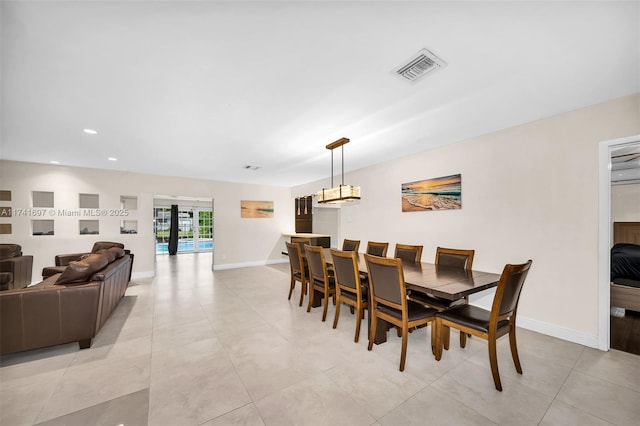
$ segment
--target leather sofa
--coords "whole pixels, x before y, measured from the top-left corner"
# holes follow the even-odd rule
[[[77,341],[81,350],[90,347],[94,338],[124,295],[129,282],[132,265],[132,255],[128,254],[120,247],[113,247],[96,253],[86,255],[83,259],[70,262],[62,273],[58,273],[50,276],[40,283],[26,288],[0,292],[0,354],[5,354]]]
[[[17,244],[0,244],[0,291],[24,288],[31,284],[33,261],[33,256],[29,255],[23,255],[21,246]]]

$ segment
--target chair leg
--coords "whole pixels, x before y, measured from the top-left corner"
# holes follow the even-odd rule
[[[324,300],[324,304],[323,311],[322,321],[325,322],[327,313],[328,312],[329,296],[330,295],[325,294]],[[334,295],[334,305],[335,303],[335,293]]]
[[[340,311],[341,304],[339,299],[335,309],[334,320],[333,325],[333,329],[336,329],[339,319]]]
[[[354,306],[350,305],[350,313],[353,315],[355,311]]]
[[[315,291],[314,287],[311,283],[309,286],[309,300],[307,310],[307,312],[311,312],[310,311],[314,302],[314,299]]]
[[[443,335],[443,346],[445,350],[449,350],[450,342],[450,327],[446,326],[445,326],[442,331]]]
[[[293,277],[291,279],[290,285],[290,289],[288,297],[288,300],[290,300],[295,286],[295,281]]]
[[[460,333],[460,346],[461,348],[465,348],[466,347],[467,337],[467,333],[461,332]]]
[[[441,358],[443,350],[442,351],[443,341],[443,331],[444,325],[443,327],[442,320],[438,317],[436,317],[435,324],[435,358],[438,362]],[[432,333],[434,332],[432,329]]]
[[[303,302],[304,296],[306,293],[306,287],[307,287],[305,282],[301,282],[301,294],[299,304],[299,306],[302,306]]]
[[[399,370],[404,372],[406,357],[407,346],[408,334],[408,328],[406,324],[404,324],[402,328],[402,344],[401,353],[400,366]]]
[[[497,341],[491,335],[488,342],[490,363],[493,377],[495,386],[498,391],[502,391],[501,381],[499,375],[498,365],[497,358],[497,351],[496,347]]]
[[[522,374],[522,370],[519,358],[517,349],[516,336],[516,330],[515,325],[512,325],[510,331],[509,336],[511,351],[516,370],[520,374]]]
[[[436,322],[434,319],[431,323],[431,345],[432,353],[435,357],[436,355],[436,346],[437,342],[436,327]]]
[[[357,314],[356,322],[356,326],[354,342],[358,344],[360,332],[362,316],[363,312],[363,307],[359,307]]]
[[[369,332],[369,337],[368,350],[371,351],[373,346],[376,334],[377,324],[377,317],[374,312],[373,316],[370,310],[371,320],[370,318],[371,324]]]

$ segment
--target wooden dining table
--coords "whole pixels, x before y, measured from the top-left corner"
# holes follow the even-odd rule
[[[457,300],[496,286],[500,278],[500,274],[473,270],[468,270],[424,262],[412,263],[403,262],[403,271],[406,287],[409,290],[426,294],[430,296],[451,300]],[[383,324],[379,323],[376,329],[378,330],[375,340],[376,345],[385,342],[388,328],[383,320]],[[364,274],[368,273],[363,253],[358,253],[358,270]],[[329,249],[324,249],[324,253],[327,264],[333,264],[333,260]],[[368,315],[368,322],[370,328],[370,319]]]

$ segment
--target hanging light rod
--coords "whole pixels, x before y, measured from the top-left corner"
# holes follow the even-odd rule
[[[331,151],[331,188],[324,188],[317,193],[319,203],[338,203],[347,201],[360,200],[360,187],[356,187],[344,184],[344,145],[351,141],[347,138],[341,138],[325,146],[327,149]],[[342,156],[341,165],[341,183],[338,187],[334,187],[333,180],[334,176],[333,169],[333,149],[340,147]]]

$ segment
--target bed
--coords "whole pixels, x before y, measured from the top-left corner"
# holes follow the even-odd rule
[[[636,311],[640,311],[640,222],[614,222],[614,245],[611,250],[611,306]]]

